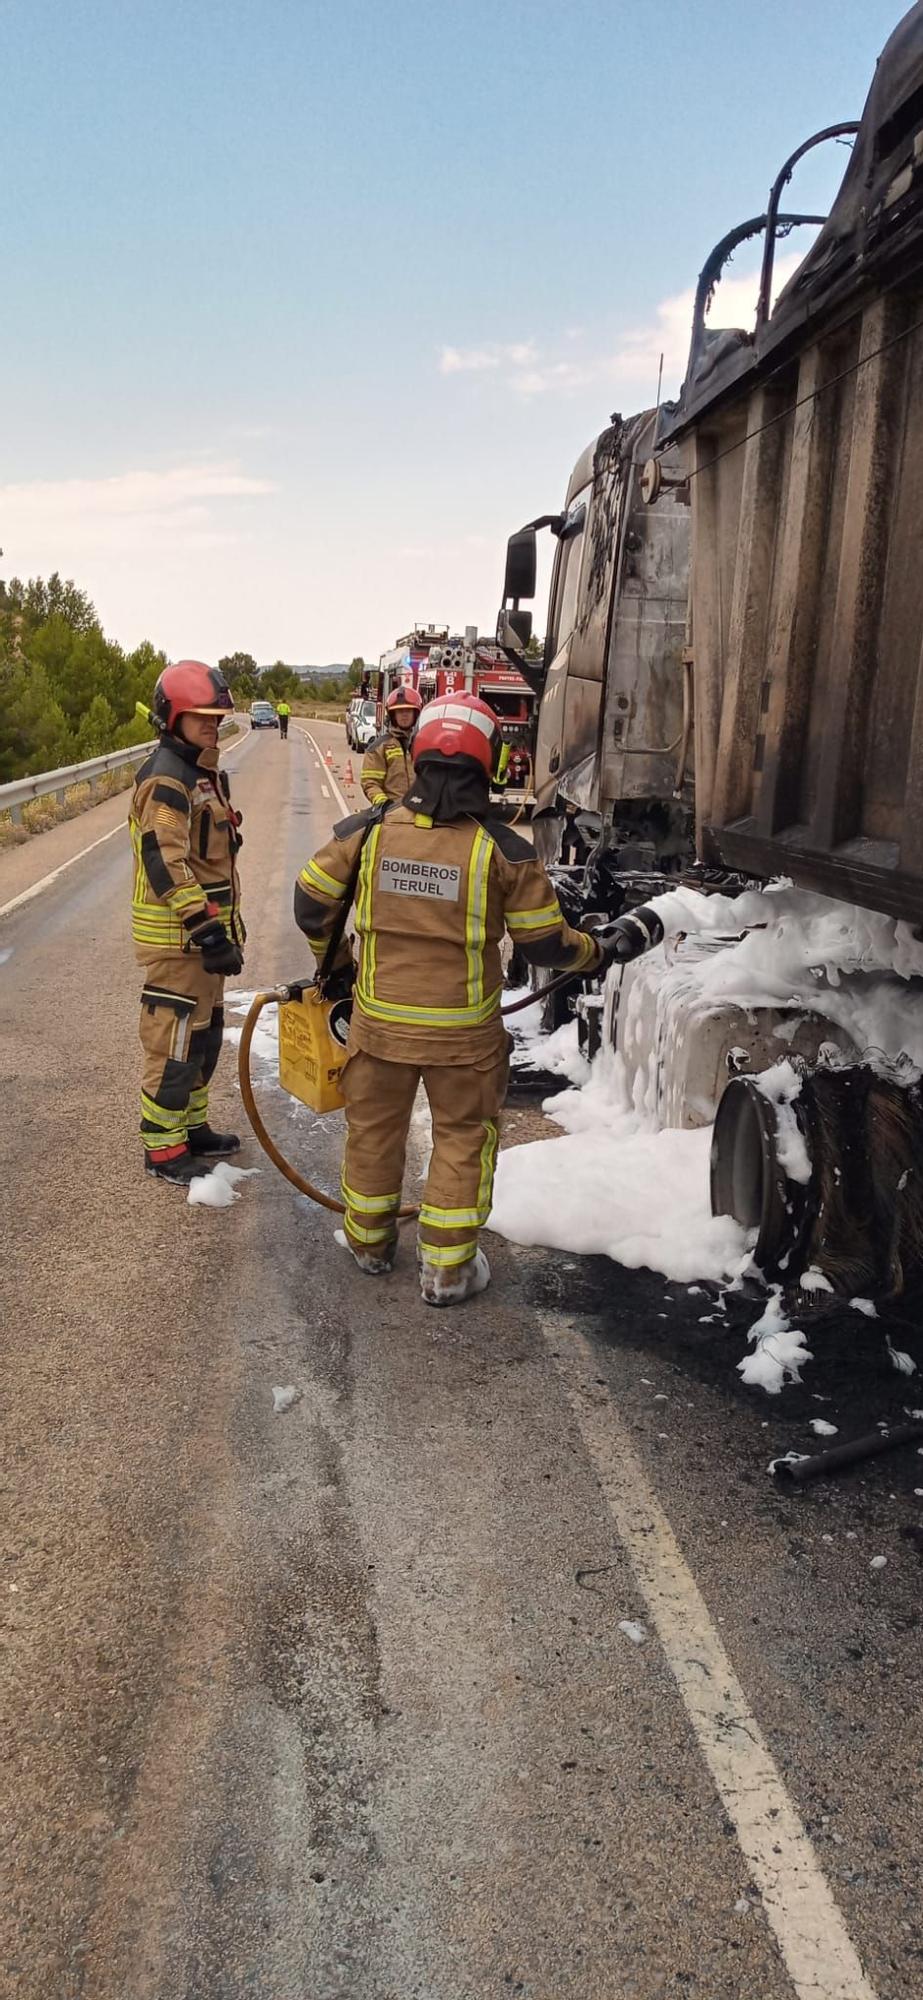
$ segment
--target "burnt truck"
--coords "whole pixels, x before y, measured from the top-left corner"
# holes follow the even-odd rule
[[[534,756],[534,842],[546,863],[582,867],[594,857],[611,872],[671,872],[691,860],[692,722],[691,656],[686,642],[690,531],[688,493],[676,453],[665,453],[656,505],[647,504],[644,467],[654,452],[656,412],[648,411],[624,421],[618,414],[580,457],[571,476],[562,512],[530,522],[508,542],[503,608],[498,619],[498,639],[540,692]],[[529,662],[524,651],[532,632],[532,613],[522,605],[536,594],[537,533],[547,527],[556,541],[543,659]]]
[[[577,460],[560,513],[533,520],[509,540],[497,637],[540,695],[535,731],[532,835],[536,849],[551,873],[567,916],[578,923],[588,910],[611,919],[660,891],[693,862],[692,669],[687,630],[690,523],[688,492],[677,453],[666,453],[656,503],[647,504],[644,469],[655,447],[656,412],[649,410],[624,421],[618,414]],[[541,1015],[546,1029],[558,1028],[575,1009],[591,1054],[601,1037],[603,1001],[593,980],[567,988],[553,983]],[[542,659],[527,658],[537,574],[537,534],[548,528],[556,542]],[[514,956],[509,975],[513,985],[529,979],[541,990],[549,981]]]
[[[697,287],[688,366],[678,402],[608,428],[577,464],[562,515],[533,523],[510,540],[498,638],[515,653],[529,636],[535,531],[547,524],[558,538],[542,676],[536,759],[537,841],[575,909],[617,912],[678,872],[707,892],[788,878],[798,890],[923,926],[923,391],[923,3],[901,20],[881,56],[862,117],[812,135],[781,167],[763,214],[731,230],[708,259]],[[825,1025],[822,984],[811,1019],[786,1038],[812,1074],[796,1109],[812,1164],[812,1193],[794,1194],[780,1167],[771,1105],[748,1087],[747,1073],[777,1059],[778,1018],[731,1009],[723,1038],[710,1025],[710,1088],[694,1092],[698,1114],[675,1091],[668,1123],[709,1122],[719,1098],[713,1153],[713,1203],[758,1228],[763,1267],[793,1262],[796,1233],[817,1249],[818,1209],[839,1207],[844,1241],[863,1202],[896,1211],[911,1180],[921,1181],[919,1088],[888,1082],[841,1033],[835,1088],[828,1091],[816,1060]],[[781,199],[799,159],[822,141],[849,137],[852,153],[826,219],[784,214]],[[706,308],[730,253],[748,238],[761,239],[762,265],[754,325],[714,329]],[[778,237],[805,220],[821,223],[813,244],[773,304],[772,275]],[[875,1164],[892,1145],[895,1122],[906,1128],[900,1175],[874,1186]],[[685,1032],[687,1081],[694,1067],[694,1023]]]

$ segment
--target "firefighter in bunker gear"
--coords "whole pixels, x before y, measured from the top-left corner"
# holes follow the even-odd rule
[[[144,969],[140,1029],[144,1060],[141,1100],[141,1133],[147,1172],[183,1185],[208,1170],[214,1157],[238,1150],[238,1136],[215,1132],[208,1123],[208,1088],[222,1046],[224,977],[241,971],[244,931],[240,915],[236,855],[240,845],[239,816],[232,811],[226,775],[218,772],[218,720],[234,707],[223,674],[197,661],[183,661],[164,670],[154,691],[153,718],[161,734],[158,746],[138,771],[129,817],[134,863],[132,930],[137,959]]]
[[[369,1274],[389,1270],[395,1255],[407,1132],[420,1077],[433,1115],[433,1150],[420,1213],[417,1249],[423,1296],[431,1305],[447,1304],[484,1288],[490,1274],[477,1237],[490,1212],[500,1113],[507,1085],[509,1038],[502,1023],[500,942],[506,930],[534,966],[585,972],[602,963],[595,938],[567,926],[551,883],[529,843],[490,810],[490,787],[504,744],[494,713],[477,696],[462,694],[429,703],[416,734],[414,783],[403,804],[355,815],[336,826],[328,843],[306,864],[295,887],[295,915],[319,962],[358,857],[355,921],[360,950],[343,1084],[348,1131],[342,1181],[346,1241],[356,1260]],[[352,964],[350,945],[344,938],[332,968],[348,987]]]
[[[412,748],[414,733],[423,704],[418,691],[410,686],[399,685],[389,694],[385,706],[387,726],[384,732],[369,748],[363,761],[360,780],[362,790],[374,807],[388,800],[401,801],[410,787],[413,776]]]

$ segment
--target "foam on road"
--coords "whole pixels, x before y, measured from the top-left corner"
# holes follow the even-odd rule
[[[811,1881],[830,1886],[795,1923],[829,1971],[817,1994],[916,2000],[920,1944],[913,1784],[917,1574],[883,1534],[879,1488],[859,1489],[875,1544],[854,1544],[855,1497],[775,1495],[765,1478],[763,1410],[669,1361],[664,1282],[609,1266],[598,1294],[580,1261],[490,1242],[493,1288],[463,1308],[434,1314],[418,1299],[412,1241],[403,1236],[395,1275],[373,1284],[336,1249],[333,1220],[293,1192],[247,1139],[239,1164],[262,1169],[228,1210],[201,1208],[142,1176],[136,1135],[138,974],[128,939],[129,853],[113,838],[9,919],[0,971],[7,1368],[0,1440],[5,1471],[6,1880],[0,1906],[1,2000],[414,2000],[470,2000],[517,1992],[531,2000],[790,1999],[808,1979],[772,1903],[772,1883],[679,1683],[675,1640],[612,1482],[624,1438],[620,1480],[641,1490],[662,1552],[671,1534],[732,1674],[734,1732],[751,1717],[770,1760],[753,1771],[753,1810],[781,1811],[775,1772],[803,1834]],[[237,994],[304,975],[310,958],[291,917],[292,882],[332,817],[310,743],[254,737],[236,781],[248,950]],[[286,1099],[265,1062],[256,1081],[269,1129],[323,1186],[336,1188],[342,1129]],[[227,1050],[217,1076],[215,1122],[238,1125],[242,1111]],[[343,730],[314,723],[320,763],[345,768]],[[407,1193],[415,1193],[426,1120],[414,1120]]]

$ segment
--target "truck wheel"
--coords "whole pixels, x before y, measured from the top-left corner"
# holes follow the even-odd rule
[[[808,1185],[789,1179],[781,1160],[776,1107],[752,1078],[741,1076],[729,1080],[720,1100],[713,1129],[710,1168],[711,1207],[713,1215],[730,1215],[747,1231],[757,1231],[752,1256],[765,1278],[792,1277],[797,1269],[796,1255],[812,1211],[813,1181]],[[811,1133],[798,1100],[791,1106],[811,1157]]]

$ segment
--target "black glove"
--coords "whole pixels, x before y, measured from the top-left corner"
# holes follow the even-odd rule
[[[610,926],[594,934],[601,953],[601,967],[607,967],[613,963],[627,963],[659,943],[664,935],[662,922],[650,907],[643,907],[623,916]]]
[[[352,993],[356,974],[354,965],[351,960],[332,971],[321,983],[323,996],[329,1003],[349,999]]]
[[[241,972],[243,965],[243,956],[239,947],[228,935],[221,921],[216,917],[210,917],[190,928],[190,942],[201,951],[203,967],[208,973],[232,976]]]

